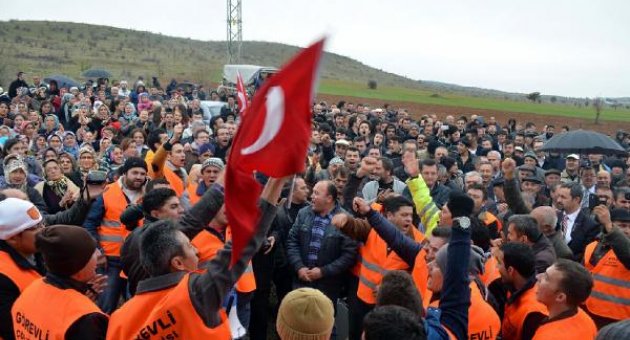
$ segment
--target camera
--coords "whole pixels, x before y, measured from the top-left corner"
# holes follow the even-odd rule
[[[624,195],[625,200],[630,200],[630,192],[626,192]]]
[[[94,170],[90,170],[87,175],[86,178],[86,184],[89,185],[101,185],[107,182],[107,173],[104,171]]]
[[[607,201],[606,198],[601,198],[598,196],[594,194],[589,194],[589,205],[588,205],[590,210],[593,210],[596,206],[601,205],[607,205]]]

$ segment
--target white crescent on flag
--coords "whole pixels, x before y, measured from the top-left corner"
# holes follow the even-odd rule
[[[273,140],[282,126],[285,113],[285,103],[284,92],[280,86],[275,86],[270,88],[266,97],[266,114],[262,131],[257,140],[251,145],[241,150],[241,154],[245,155],[255,153],[263,148]]]

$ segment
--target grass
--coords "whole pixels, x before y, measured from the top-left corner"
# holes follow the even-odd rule
[[[485,97],[474,97],[451,93],[446,94],[440,93],[436,96],[435,92],[423,90],[393,87],[380,87],[376,90],[369,90],[366,85],[328,79],[324,79],[320,84],[319,93],[324,94],[396,101],[401,101],[424,104],[494,110],[498,111],[530,113],[542,115],[573,117],[588,119],[594,119],[595,114],[593,107],[578,107],[571,105],[523,102]],[[608,121],[630,121],[630,110],[606,108],[601,112],[601,119]]]
[[[18,70],[25,71],[31,75],[37,73],[41,75],[63,74],[80,81],[85,81],[79,74],[90,68],[105,68],[112,72],[112,80],[126,79],[132,81],[142,75],[146,80],[156,75],[165,87],[171,78],[181,81],[185,80],[209,86],[221,80],[222,67],[226,61],[226,43],[221,41],[202,41],[164,36],[159,34],[95,25],[42,21],[9,21],[0,23],[0,85],[6,89]],[[593,119],[595,113],[591,107],[578,107],[568,104],[535,104],[530,102],[479,95],[474,92],[450,92],[446,90],[436,90],[413,80],[379,70],[352,59],[327,52],[324,57],[320,93],[344,96],[480,109]],[[282,44],[250,41],[243,43],[241,64],[280,66],[297,52],[297,47]],[[608,108],[602,112],[602,121],[630,121],[630,109],[613,110]],[[378,90],[367,90],[368,79],[378,82]]]

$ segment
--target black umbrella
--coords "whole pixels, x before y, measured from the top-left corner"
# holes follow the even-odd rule
[[[81,76],[88,78],[109,78],[112,76],[110,72],[104,69],[100,69],[94,68],[95,69],[90,69],[83,72]]]
[[[45,78],[44,77],[44,82],[49,84],[51,80],[55,80],[57,82],[58,88],[63,88],[80,87],[81,85],[79,82],[69,77],[62,75],[52,75]]]
[[[611,138],[603,134],[593,131],[580,129],[556,135],[547,141],[544,145],[542,149],[544,151],[566,153],[591,154],[616,155],[620,155],[624,156],[627,154],[626,150]]]

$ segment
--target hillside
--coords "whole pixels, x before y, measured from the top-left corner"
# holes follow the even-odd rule
[[[92,67],[101,67],[111,71],[115,79],[134,79],[141,74],[148,80],[151,76],[157,76],[164,81],[173,78],[206,84],[219,82],[227,54],[226,43],[221,41],[203,41],[165,36],[161,34],[85,24],[39,21],[9,21],[0,23],[0,84],[7,84],[13,79],[17,70],[36,72],[43,75],[64,74],[79,80],[81,72]],[[421,88],[420,84],[413,80],[378,70],[346,57],[326,52],[323,63],[322,74],[323,79],[332,79],[367,84],[368,80],[374,79],[381,85],[411,88]],[[241,63],[273,66],[279,66],[297,51],[297,47],[275,43],[249,41],[243,43]]]

